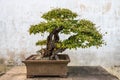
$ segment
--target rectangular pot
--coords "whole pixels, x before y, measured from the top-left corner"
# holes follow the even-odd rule
[[[55,76],[66,77],[67,75],[68,70],[67,69],[67,65],[70,61],[69,56],[66,54],[60,54],[57,56],[61,59],[57,60],[32,60],[33,57],[37,55],[32,55],[29,57],[24,61],[21,62],[25,63],[27,71],[27,77],[42,76]]]

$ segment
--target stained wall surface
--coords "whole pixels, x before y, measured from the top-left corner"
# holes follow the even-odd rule
[[[98,48],[92,47],[88,49],[66,50],[64,53],[68,53],[69,54],[71,59],[71,63],[68,65],[75,65],[80,66],[78,65],[87,66],[93,65],[91,66],[99,65],[103,65],[107,66],[114,65],[120,65],[120,0],[0,0],[0,58],[7,58],[5,59],[10,60],[12,59],[18,63],[20,63],[22,59],[23,59],[31,54],[35,54],[37,50],[43,47],[44,46],[35,46],[35,42],[40,39],[46,38],[46,34],[45,36],[41,36],[41,34],[33,35],[29,35],[28,30],[30,27],[30,25],[39,23],[42,19],[40,19],[40,16],[45,12],[46,12],[51,9],[56,8],[67,8],[79,14],[80,18],[88,19],[92,21],[97,25],[95,26],[100,26],[102,34],[106,32],[109,33],[104,36],[104,40],[106,41],[107,45],[97,49]],[[61,39],[62,38],[66,37],[63,35],[61,35]]]

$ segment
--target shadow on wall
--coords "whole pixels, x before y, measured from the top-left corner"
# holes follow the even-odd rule
[[[7,53],[3,55],[5,55],[4,58],[2,54],[0,54],[0,64],[4,64],[10,66],[19,65],[23,65],[23,63],[21,61],[25,59],[27,57],[29,57],[27,56],[31,54],[25,51],[22,51],[18,53],[17,53],[13,51],[7,50]]]

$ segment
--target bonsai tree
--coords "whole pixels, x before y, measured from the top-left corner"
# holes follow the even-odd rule
[[[104,44],[103,36],[97,28],[94,23],[89,20],[83,19],[80,20],[78,15],[70,10],[68,9],[61,8],[58,8],[54,9],[50,10],[52,11],[48,11],[48,12],[43,14],[41,18],[45,19],[39,23],[35,25],[31,25],[30,30],[29,28],[29,32],[30,34],[34,34],[41,33],[39,34],[49,33],[46,40],[38,40],[40,41],[36,42],[36,45],[46,45],[46,47],[38,51],[41,53],[42,57],[49,57],[49,59],[56,59],[57,57],[57,53],[59,53],[65,51],[67,49],[85,48],[90,48],[88,47],[94,46],[99,47],[103,45],[101,44]],[[62,34],[69,35],[69,37],[63,40],[60,39],[59,34]]]

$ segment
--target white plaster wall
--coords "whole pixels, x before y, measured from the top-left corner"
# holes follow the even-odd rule
[[[84,49],[70,50],[65,51],[64,53],[69,53],[71,59],[71,63],[68,65],[84,65],[88,66],[93,65],[91,66],[99,65],[103,65],[107,66],[114,65],[120,65],[120,35],[120,8],[120,0],[0,0],[0,53],[1,57],[5,57],[9,58],[10,55],[13,55],[13,59],[14,57],[17,62],[20,62],[20,56],[19,58],[18,54],[24,54],[28,56],[29,55],[34,53],[39,49],[42,47],[37,47],[35,46],[35,42],[39,39],[46,38],[39,35],[29,35],[28,30],[30,27],[30,25],[39,23],[41,19],[40,18],[41,14],[53,8],[67,8],[72,10],[73,11],[78,13],[81,18],[89,19],[95,23],[96,23],[96,26],[100,26],[101,30],[104,34],[105,32],[109,33],[105,35],[104,38],[107,43],[107,45],[97,49],[93,47],[88,49]]]

